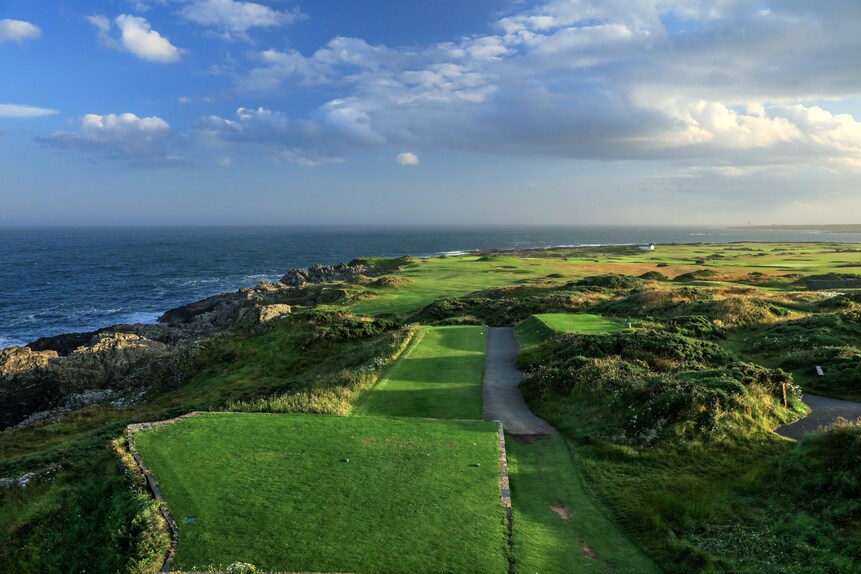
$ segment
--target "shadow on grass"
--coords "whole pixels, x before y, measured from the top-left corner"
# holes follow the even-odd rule
[[[479,384],[483,365],[483,355],[464,355],[444,357],[416,357],[412,355],[401,359],[389,375],[388,382],[404,381],[428,384],[470,382],[474,384]]]
[[[361,402],[357,404],[354,414],[370,416],[481,420],[481,387],[470,383],[440,383],[436,388],[431,385],[425,385],[421,388],[411,389],[389,389],[384,387],[366,395]]]
[[[428,335],[434,343],[443,348],[455,351],[474,353],[483,353],[485,345],[485,338],[475,331],[480,330],[481,335],[486,335],[487,327],[473,327],[444,327],[433,329]]]
[[[620,574],[648,574],[659,572],[653,563],[635,546],[609,517],[607,511],[588,494],[581,474],[572,458],[565,440],[557,434],[526,443],[507,434],[506,442],[508,455],[514,517],[513,540],[513,556],[517,572],[568,573],[593,572]]]

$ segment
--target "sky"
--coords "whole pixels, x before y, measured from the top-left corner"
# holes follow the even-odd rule
[[[700,224],[861,223],[861,3],[856,0],[711,0],[394,0],[90,0],[0,1],[0,226],[212,224]]]

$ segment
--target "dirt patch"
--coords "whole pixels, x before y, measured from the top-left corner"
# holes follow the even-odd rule
[[[571,512],[567,507],[558,505],[551,505],[547,507],[554,512],[559,515],[562,520],[569,521],[571,518]]]
[[[597,560],[597,556],[593,548],[585,544],[582,547],[582,551],[584,556],[592,560]]]

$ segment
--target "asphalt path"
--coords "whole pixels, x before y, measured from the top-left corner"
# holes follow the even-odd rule
[[[519,384],[523,376],[516,366],[516,361],[519,350],[519,344],[514,334],[514,328],[489,328],[487,339],[483,388],[483,419],[488,420],[500,420],[507,432],[517,435],[544,435],[553,434],[558,431],[546,421],[533,414],[525,402],[519,389]]]
[[[805,417],[790,424],[779,427],[774,431],[779,435],[799,441],[805,433],[817,431],[822,427],[832,424],[839,418],[853,421],[861,417],[861,403],[842,400],[804,393],[801,399],[810,407],[811,412]]]

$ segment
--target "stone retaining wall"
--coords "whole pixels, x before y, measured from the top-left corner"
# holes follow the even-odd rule
[[[170,545],[161,572],[170,573],[172,567],[178,543],[178,526],[170,512],[167,504],[162,495],[157,482],[152,474],[135,448],[134,437],[136,432],[167,425],[188,418],[202,415],[207,413],[195,411],[179,417],[162,421],[154,422],[131,424],[127,426],[126,431],[129,452],[142,472],[153,495],[159,503],[161,512],[170,529]]]

